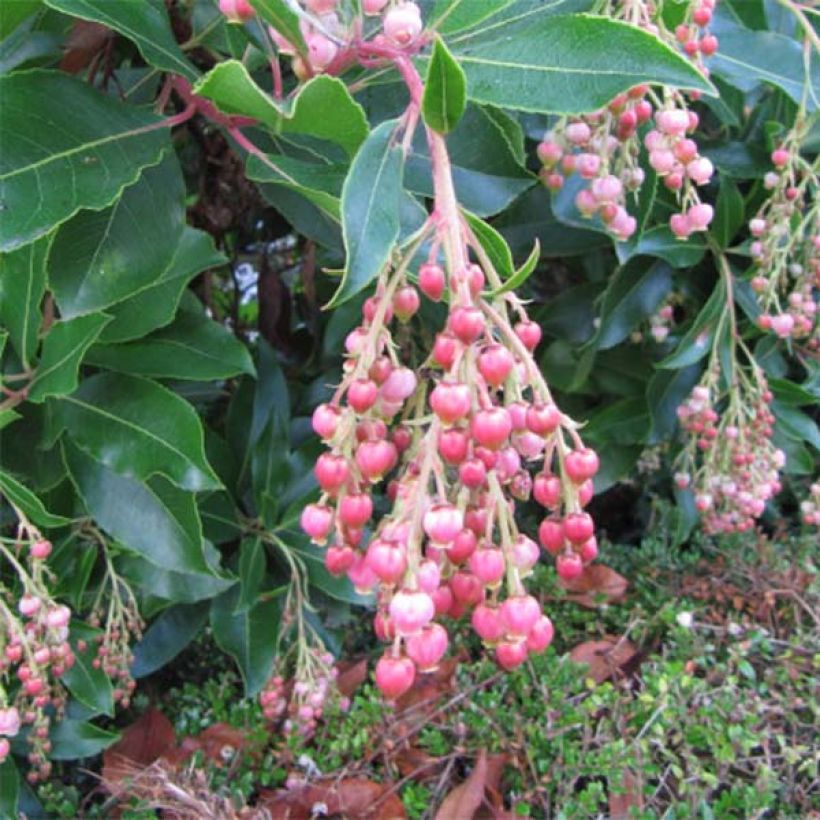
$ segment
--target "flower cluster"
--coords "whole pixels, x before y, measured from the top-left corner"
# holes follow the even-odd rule
[[[343,10],[339,0],[300,0],[300,30],[306,50],[302,50],[279,31],[269,26],[267,30],[278,55],[291,56],[293,73],[301,80],[320,73],[337,74],[357,59],[355,41],[361,33],[362,23],[356,16],[346,20],[342,15]],[[361,10],[365,16],[382,16],[382,33],[372,40],[376,48],[383,44],[405,49],[417,43],[423,28],[420,7],[413,2],[391,2],[387,0],[361,0]],[[219,8],[230,22],[241,24],[253,18],[256,12],[247,0],[219,0]]]
[[[377,589],[376,633],[393,646],[377,664],[376,681],[387,697],[396,698],[412,684],[416,671],[433,670],[448,649],[448,632],[435,618],[458,618],[470,610],[473,626],[504,668],[513,668],[550,643],[553,626],[521,583],[540,557],[537,543],[517,530],[515,502],[533,497],[550,512],[538,531],[543,547],[556,556],[559,575],[574,579],[597,553],[592,519],[583,509],[593,495],[592,480],[599,458],[582,444],[574,423],[557,408],[532,356],[542,334],[513,293],[490,299],[483,293],[487,279],[497,288],[497,275],[466,224],[443,207],[430,221],[434,237],[428,261],[418,271],[418,286],[428,299],[439,302],[447,293],[449,314],[425,362],[414,370],[399,362],[390,322],[408,322],[420,307],[421,297],[407,275],[412,249],[394,270],[385,272],[375,294],[364,303],[362,324],[347,336],[344,377],[331,401],[316,408],[312,425],[330,449],[317,460],[315,472],[323,496],[303,511],[301,526],[316,544],[328,544],[324,559],[330,572],[347,574],[359,591]],[[374,521],[373,489],[386,477],[392,510],[379,521]],[[448,271],[438,261],[438,247],[444,246]],[[541,466],[534,480],[527,466],[533,462]],[[469,262],[468,251],[474,252],[482,264]]]
[[[800,507],[803,523],[809,526],[813,526],[820,527],[820,482],[814,482],[810,488],[810,496],[801,502]]]
[[[341,697],[335,687],[338,671],[334,664],[334,657],[321,646],[300,648],[296,645],[297,655],[296,665],[292,678],[284,677],[287,657],[278,661],[276,670],[258,697],[265,718],[272,722],[282,722],[282,728],[287,734],[308,737],[313,734],[328,705],[332,704],[344,710],[349,706],[348,699]]]
[[[818,306],[814,294],[820,283],[820,205],[818,201],[819,181],[815,168],[800,156],[800,144],[805,135],[806,123],[800,123],[770,155],[774,169],[765,175],[764,185],[771,192],[749,225],[752,241],[749,249],[754,265],[751,286],[758,295],[763,312],[758,320],[760,328],[772,332],[781,338],[800,340],[811,350],[820,349],[820,336],[817,329]]]
[[[774,418],[769,406],[773,398],[762,372],[754,365],[747,374],[736,365],[734,382],[721,392],[719,369],[711,368],[678,410],[678,417],[689,441],[679,460],[680,470],[674,475],[677,487],[694,491],[696,508],[702,513],[706,532],[713,533],[747,531],[753,527],[755,519],[762,515],[766,502],[781,490],[779,474],[785,463],[785,454],[771,443]]]
[[[68,639],[71,610],[53,599],[48,588],[49,575],[46,560],[52,551],[52,544],[40,535],[36,528],[22,518],[17,537],[10,544],[0,539],[0,554],[15,572],[21,593],[17,595],[0,584],[0,763],[8,755],[10,747],[9,738],[14,737],[25,724],[31,727],[28,735],[30,771],[29,776],[32,781],[49,776],[50,767],[47,757],[51,747],[48,737],[51,711],[61,714],[65,704],[65,693],[59,678],[75,664],[75,656]]]

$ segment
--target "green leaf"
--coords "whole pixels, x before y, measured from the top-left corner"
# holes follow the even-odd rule
[[[212,574],[218,570],[219,554],[205,541],[204,549],[205,557],[210,567],[209,572],[179,572],[160,567],[153,563],[135,555],[121,556],[117,562],[118,570],[133,586],[141,588],[146,594],[162,601],[177,604],[190,604],[211,599],[224,592],[236,583],[236,578]]]
[[[20,778],[13,758],[10,754],[0,765],[0,817],[18,818],[18,803],[20,787]]]
[[[677,424],[677,408],[691,391],[698,381],[701,371],[697,363],[678,370],[658,370],[651,378],[647,387],[647,396],[652,422],[648,443],[652,444],[668,439],[673,433]]]
[[[136,294],[157,281],[169,266],[179,245],[185,217],[184,202],[184,183],[175,152],[168,152],[161,164],[144,170],[137,182],[127,188],[112,206],[100,211],[82,211],[58,229],[49,257],[49,282],[64,318],[102,309]]]
[[[38,333],[42,320],[40,307],[46,286],[46,260],[54,234],[49,234],[37,241],[7,254],[0,254],[0,324],[7,329],[12,343],[24,367],[28,367],[38,347]]]
[[[610,403],[591,414],[584,429],[584,437],[595,444],[604,445],[613,442],[620,444],[637,444],[645,441],[649,426],[649,415],[646,399],[643,395],[624,398]]]
[[[771,408],[776,420],[776,427],[783,435],[796,441],[802,441],[806,442],[816,449],[820,451],[820,429],[814,419],[796,407],[787,405],[776,400],[772,403]]]
[[[729,177],[721,177],[720,188],[716,203],[714,220],[710,233],[718,245],[722,249],[728,248],[734,237],[743,225],[745,221],[744,202],[743,197],[735,183]]]
[[[112,2],[108,0],[45,0],[47,5],[73,17],[77,17],[104,25],[130,39],[135,43],[147,63],[163,71],[181,75],[192,81],[198,77],[198,71],[182,52],[174,37],[164,4],[155,0],[139,2]]]
[[[674,353],[658,363],[657,367],[667,369],[678,369],[696,363],[710,351],[719,319],[726,307],[725,281],[721,278],[717,283],[713,292],[695,319],[690,329],[679,343]]]
[[[260,595],[265,578],[266,566],[266,549],[260,537],[246,538],[240,546],[239,563],[240,596],[237,605],[237,612],[248,609],[256,603]]]
[[[116,371],[158,378],[207,381],[226,378],[242,373],[255,374],[254,366],[246,347],[226,328],[204,315],[181,311],[173,323],[138,341],[120,345],[95,345],[86,357],[86,362]]]
[[[249,179],[267,184],[282,186],[302,195],[336,222],[340,222],[341,207],[340,196],[347,169],[340,166],[331,166],[306,162],[282,155],[267,154],[263,156],[249,155],[246,166],[246,172]]]
[[[54,515],[48,512],[38,497],[26,487],[15,479],[6,470],[0,470],[0,493],[16,506],[30,519],[37,525],[47,528],[59,527],[69,523],[71,520],[58,515]]]
[[[3,115],[0,119],[0,144],[4,147],[0,167],[0,251],[9,251],[36,240],[83,208],[98,209],[108,206],[119,194],[123,187],[135,182],[143,168],[157,163],[168,144],[168,131],[164,128],[155,128],[160,122],[158,117],[93,89],[88,83],[56,71],[33,70],[14,73],[0,77],[0,97],[3,101]]]
[[[606,18],[586,15],[551,15],[545,10],[535,10],[512,21],[504,21],[452,38],[450,47],[467,76],[467,95],[469,99],[502,107],[536,112],[573,114],[595,110],[608,102],[617,94],[641,83],[660,83],[714,94],[714,88],[689,61],[652,35],[636,27]]]
[[[344,241],[347,254],[345,271],[340,285],[327,307],[336,307],[369,285],[378,275],[389,259],[400,229],[400,195],[402,188],[404,157],[401,147],[393,143],[396,120],[390,120],[379,125],[364,142],[353,161],[342,191],[342,216]]]
[[[61,399],[60,408],[61,417],[75,443],[108,468],[124,476],[145,480],[155,474],[163,475],[183,489],[196,491],[221,487],[220,482],[205,458],[202,427],[196,411],[184,399],[157,383],[140,377],[111,373],[102,373],[85,380],[74,394]]]
[[[492,226],[468,211],[463,211],[464,216],[468,223],[470,228],[499,275],[505,281],[514,274],[514,263],[512,253],[504,237]]]
[[[603,296],[600,326],[593,341],[599,350],[605,350],[621,342],[641,320],[653,314],[672,287],[672,272],[670,266],[661,260],[648,265],[638,260],[634,260],[619,268],[611,279]]]
[[[115,539],[159,568],[183,572],[214,574],[204,557],[200,523],[193,494],[183,492],[159,477],[147,485],[112,471],[88,455],[68,439],[63,438],[62,445],[64,458],[72,480],[90,515]]]
[[[435,40],[427,72],[422,102],[422,113],[425,123],[435,131],[445,134],[453,130],[465,111],[466,105],[466,79],[463,71],[439,36]]]
[[[474,26],[504,9],[515,4],[518,0],[437,0],[431,15],[431,23],[441,34],[451,34]]]
[[[215,640],[221,649],[231,655],[238,664],[245,686],[245,696],[252,697],[260,691],[270,676],[276,655],[279,635],[279,625],[281,617],[281,604],[277,599],[262,600],[249,608],[237,612],[240,591],[237,585],[212,601],[210,618]]]
[[[85,353],[97,338],[104,327],[111,319],[105,314],[96,313],[56,322],[52,327],[44,340],[42,354],[29,389],[28,399],[37,404],[52,396],[57,396],[70,393],[76,388],[78,379],[78,370]]]
[[[250,0],[250,4],[258,13],[263,20],[272,26],[292,44],[300,54],[305,55],[307,50],[300,26],[298,17],[285,0]]]
[[[495,297],[518,288],[528,279],[535,269],[540,257],[540,243],[536,238],[534,246],[528,258],[503,285],[491,292],[490,296]]]
[[[199,633],[207,621],[210,607],[206,601],[192,604],[181,604],[170,607],[161,613],[153,622],[140,640],[133,648],[134,659],[131,666],[131,673],[137,679],[149,675],[172,661]]]
[[[0,4],[0,40],[5,38],[25,19],[39,10],[42,0],[16,0],[16,2]]]
[[[774,32],[754,31],[739,28],[721,33],[719,51],[707,61],[710,70],[744,92],[750,92],[762,83],[777,86],[799,104],[802,100],[805,86],[808,82],[807,108],[812,112],[818,106],[817,91],[820,86],[820,66],[813,60],[810,75],[806,76],[802,45],[794,39]]]
[[[226,114],[253,117],[277,134],[299,134],[311,136],[339,144],[351,158],[367,136],[369,129],[363,107],[354,100],[344,83],[337,78],[324,75],[316,76],[302,86],[292,102],[279,104],[254,81],[244,64],[236,60],[228,60],[219,63],[195,84],[195,92],[213,101],[219,110]],[[327,116],[330,110],[334,116]]]
[[[96,635],[100,634],[100,630],[94,629],[81,623],[74,623],[71,628],[71,643],[76,661],[61,679],[75,698],[97,714],[112,716],[114,712],[113,689],[111,680],[102,668],[94,668],[93,662],[97,655],[98,646],[94,639]],[[85,650],[80,650],[77,643],[80,639],[87,643]]]
[[[7,426],[22,417],[21,415],[11,408],[6,408],[1,410],[0,411],[0,430],[3,430]]]
[[[776,378],[771,378],[768,380],[769,386],[778,402],[783,405],[798,406],[810,405],[811,406],[815,405],[820,397],[817,393],[812,391],[810,384],[808,385],[809,389],[803,385],[797,384],[786,379]]]
[[[667,225],[658,225],[637,236],[635,241],[624,243],[619,243],[617,247],[619,260],[623,263],[637,256],[650,256],[662,259],[675,268],[682,268],[691,267],[698,263],[704,256],[706,249],[705,242],[696,237],[684,240],[678,239]]]
[[[520,135],[520,126],[511,126],[508,118],[491,106],[467,105],[465,113],[454,130],[446,138],[456,196],[461,206],[479,217],[486,217],[500,212],[522,193],[535,184],[536,179],[524,166],[518,155],[517,135],[510,132],[516,129]],[[433,194],[432,171],[427,140],[421,130],[414,139],[405,174],[405,187],[430,198]],[[532,241],[529,237],[527,242],[528,248]]]
[[[100,342],[123,342],[142,337],[156,328],[168,324],[173,318],[183,293],[189,281],[203,270],[224,265],[227,261],[226,257],[215,249],[212,237],[203,231],[184,227],[172,259],[159,278],[132,296],[107,308],[106,313],[112,317],[111,323],[105,326],[99,338]]]
[[[120,738],[120,733],[106,731],[90,723],[84,721],[66,718],[55,725],[50,734],[50,740],[52,744],[50,755],[51,760],[74,760],[97,755]]]

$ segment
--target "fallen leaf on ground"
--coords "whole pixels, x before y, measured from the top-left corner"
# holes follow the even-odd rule
[[[132,724],[124,729],[121,739],[107,749],[103,754],[102,779],[110,790],[122,784],[122,781],[133,776],[135,772],[150,765],[158,759],[174,749],[176,742],[175,732],[172,724],[159,710],[149,709]]]
[[[618,792],[614,791],[611,782],[608,798],[610,816],[611,820],[625,820],[630,817],[630,809],[635,808],[642,810],[644,806],[639,780],[631,769],[624,769],[620,784],[615,784],[619,788]]]
[[[488,771],[487,757],[486,752],[482,750],[468,779],[451,791],[443,801],[435,816],[435,820],[471,820],[484,802]]]
[[[390,785],[377,783],[363,778],[350,778],[346,780],[307,784],[301,788],[261,791],[256,807],[266,809],[273,820],[308,820],[314,816],[340,815],[351,820],[400,820],[406,816],[403,804],[395,792],[390,792]]]
[[[612,636],[608,636],[600,640],[585,642],[572,649],[570,653],[570,659],[575,663],[589,664],[588,676],[599,684],[622,671],[625,666],[637,655],[638,650],[630,641]]]
[[[336,665],[339,673],[336,681],[336,685],[341,695],[350,698],[367,678],[368,672],[368,660],[364,658],[357,662],[341,662]]]
[[[594,609],[605,603],[618,603],[623,601],[628,585],[628,580],[614,570],[602,564],[590,564],[584,568],[583,572],[578,578],[571,580],[560,580],[561,585],[567,592],[568,599],[584,607]]]

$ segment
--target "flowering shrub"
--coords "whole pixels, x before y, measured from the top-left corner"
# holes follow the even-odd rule
[[[593,497],[640,471],[645,489],[677,497],[674,540],[682,544],[699,519],[709,533],[748,530],[799,504],[799,527],[817,524],[816,466],[818,373],[817,37],[809,8],[790,0],[776,4],[599,2],[327,0],[175,0],[114,4],[106,0],[22,0],[1,10],[0,224],[0,496],[0,783],[47,777],[51,760],[93,755],[117,738],[92,720],[129,704],[138,680],[168,665],[206,625],[274,726],[310,736],[329,705],[346,705],[334,688],[335,631],[349,606],[367,607],[386,650],[375,662],[375,683],[393,701],[438,664],[469,623],[501,667],[510,670],[550,645],[554,626],[524,582],[544,552],[565,584],[577,583],[598,553]],[[17,787],[0,807],[14,814]]]

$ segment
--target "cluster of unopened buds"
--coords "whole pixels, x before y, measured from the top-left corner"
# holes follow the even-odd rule
[[[575,204],[581,214],[589,219],[597,214],[610,233],[623,242],[636,232],[637,222],[626,210],[626,192],[636,192],[644,182],[645,173],[637,162],[640,148],[637,133],[638,126],[649,122],[653,115],[653,106],[646,98],[647,86],[640,86],[616,98],[606,109],[581,118],[563,119],[546,135],[536,150],[543,166],[540,176],[546,186],[555,192],[563,186],[565,175],[576,173],[590,184],[576,193]],[[709,182],[714,170],[711,161],[699,155],[696,142],[688,135],[698,127],[698,115],[686,108],[680,95],[671,94],[667,103],[654,113],[654,127],[645,134],[644,141],[651,166],[667,188],[678,196],[683,210],[672,215],[669,225],[676,238],[685,239],[695,232],[706,230],[713,217],[713,206],[700,201],[696,188]]]
[[[292,68],[297,78],[304,79],[319,73],[337,74],[357,59],[353,48],[354,42],[361,34],[362,23],[360,19],[343,20],[340,16],[340,0],[301,0],[300,7],[305,15],[300,18],[300,29],[307,51],[299,55],[296,45],[273,27],[268,27],[268,32],[279,55],[292,56]],[[374,37],[372,43],[376,48],[385,43],[393,47],[406,48],[416,43],[423,29],[420,7],[415,2],[394,2],[390,0],[361,0],[361,10],[365,16],[382,16],[382,33]],[[253,18],[256,12],[248,0],[219,0],[219,8],[230,22],[243,23]]]
[[[803,523],[808,526],[820,527],[820,482],[816,482],[811,485],[809,497],[801,502],[800,509]]]
[[[773,445],[771,439],[775,420],[769,406],[773,398],[760,371],[755,371],[747,381],[738,381],[727,395],[717,396],[718,374],[711,370],[677,411],[682,428],[689,435],[689,441],[679,461],[680,469],[674,476],[679,489],[692,489],[696,507],[703,517],[705,530],[710,533],[743,532],[753,528],[755,520],[763,514],[766,502],[781,490],[780,472],[785,464],[785,454]]]
[[[543,546],[555,556],[560,577],[574,579],[597,554],[593,521],[583,508],[593,496],[592,479],[599,465],[596,454],[583,446],[572,421],[557,409],[531,355],[542,333],[512,293],[494,301],[484,298],[485,270],[467,261],[448,275],[436,260],[435,242],[429,260],[418,270],[418,287],[433,302],[448,296],[449,314],[426,362],[414,371],[397,361],[389,322],[407,322],[420,307],[420,293],[406,278],[406,261],[384,279],[363,307],[363,324],[348,335],[344,378],[331,401],[316,408],[313,427],[330,448],[315,464],[322,499],[304,508],[301,527],[318,544],[327,544],[326,564],[331,573],[346,573],[359,591],[377,589],[376,633],[393,646],[377,664],[376,681],[387,697],[398,697],[412,685],[416,672],[434,670],[448,648],[448,632],[435,618],[458,618],[470,610],[473,626],[504,668],[513,668],[551,643],[553,625],[521,584],[540,557],[537,543],[518,531],[514,515],[516,501],[533,498],[551,512],[538,531]],[[373,523],[373,488],[387,476],[391,513]],[[543,463],[533,480],[526,462]],[[508,305],[519,317],[514,325],[507,317]]]
[[[341,696],[336,688],[338,673],[332,654],[320,647],[295,647],[301,654],[292,678],[286,679],[283,674],[284,664],[279,664],[280,670],[271,677],[259,696],[259,702],[264,716],[268,721],[281,723],[285,734],[306,737],[312,736],[328,707],[332,705],[344,711],[349,707],[349,699]]]
[[[782,338],[800,340],[810,349],[820,349],[820,336],[817,329],[818,306],[815,295],[820,285],[820,205],[818,201],[819,182],[815,169],[800,156],[799,150],[802,128],[798,129],[787,136],[783,144],[772,152],[771,159],[775,170],[767,172],[763,185],[771,192],[749,225],[752,240],[749,250],[754,265],[751,286],[758,296],[763,312],[758,319],[759,326]]]
[[[649,332],[655,342],[659,344],[665,341],[669,334],[674,323],[674,306],[671,304],[663,304],[650,318],[650,323]]]
[[[61,714],[65,704],[65,693],[59,678],[75,664],[75,657],[68,640],[71,615],[69,608],[56,602],[48,592],[46,561],[53,546],[26,522],[20,526],[20,536],[13,547],[0,543],[0,554],[16,572],[22,593],[17,600],[10,590],[0,586],[0,703],[9,704],[9,691],[15,690],[10,704],[0,708],[0,762],[8,755],[10,746],[8,738],[15,736],[22,726],[28,725],[29,759],[30,766],[29,779],[33,782],[48,776],[51,767],[47,759],[51,744],[48,738],[51,712]]]

